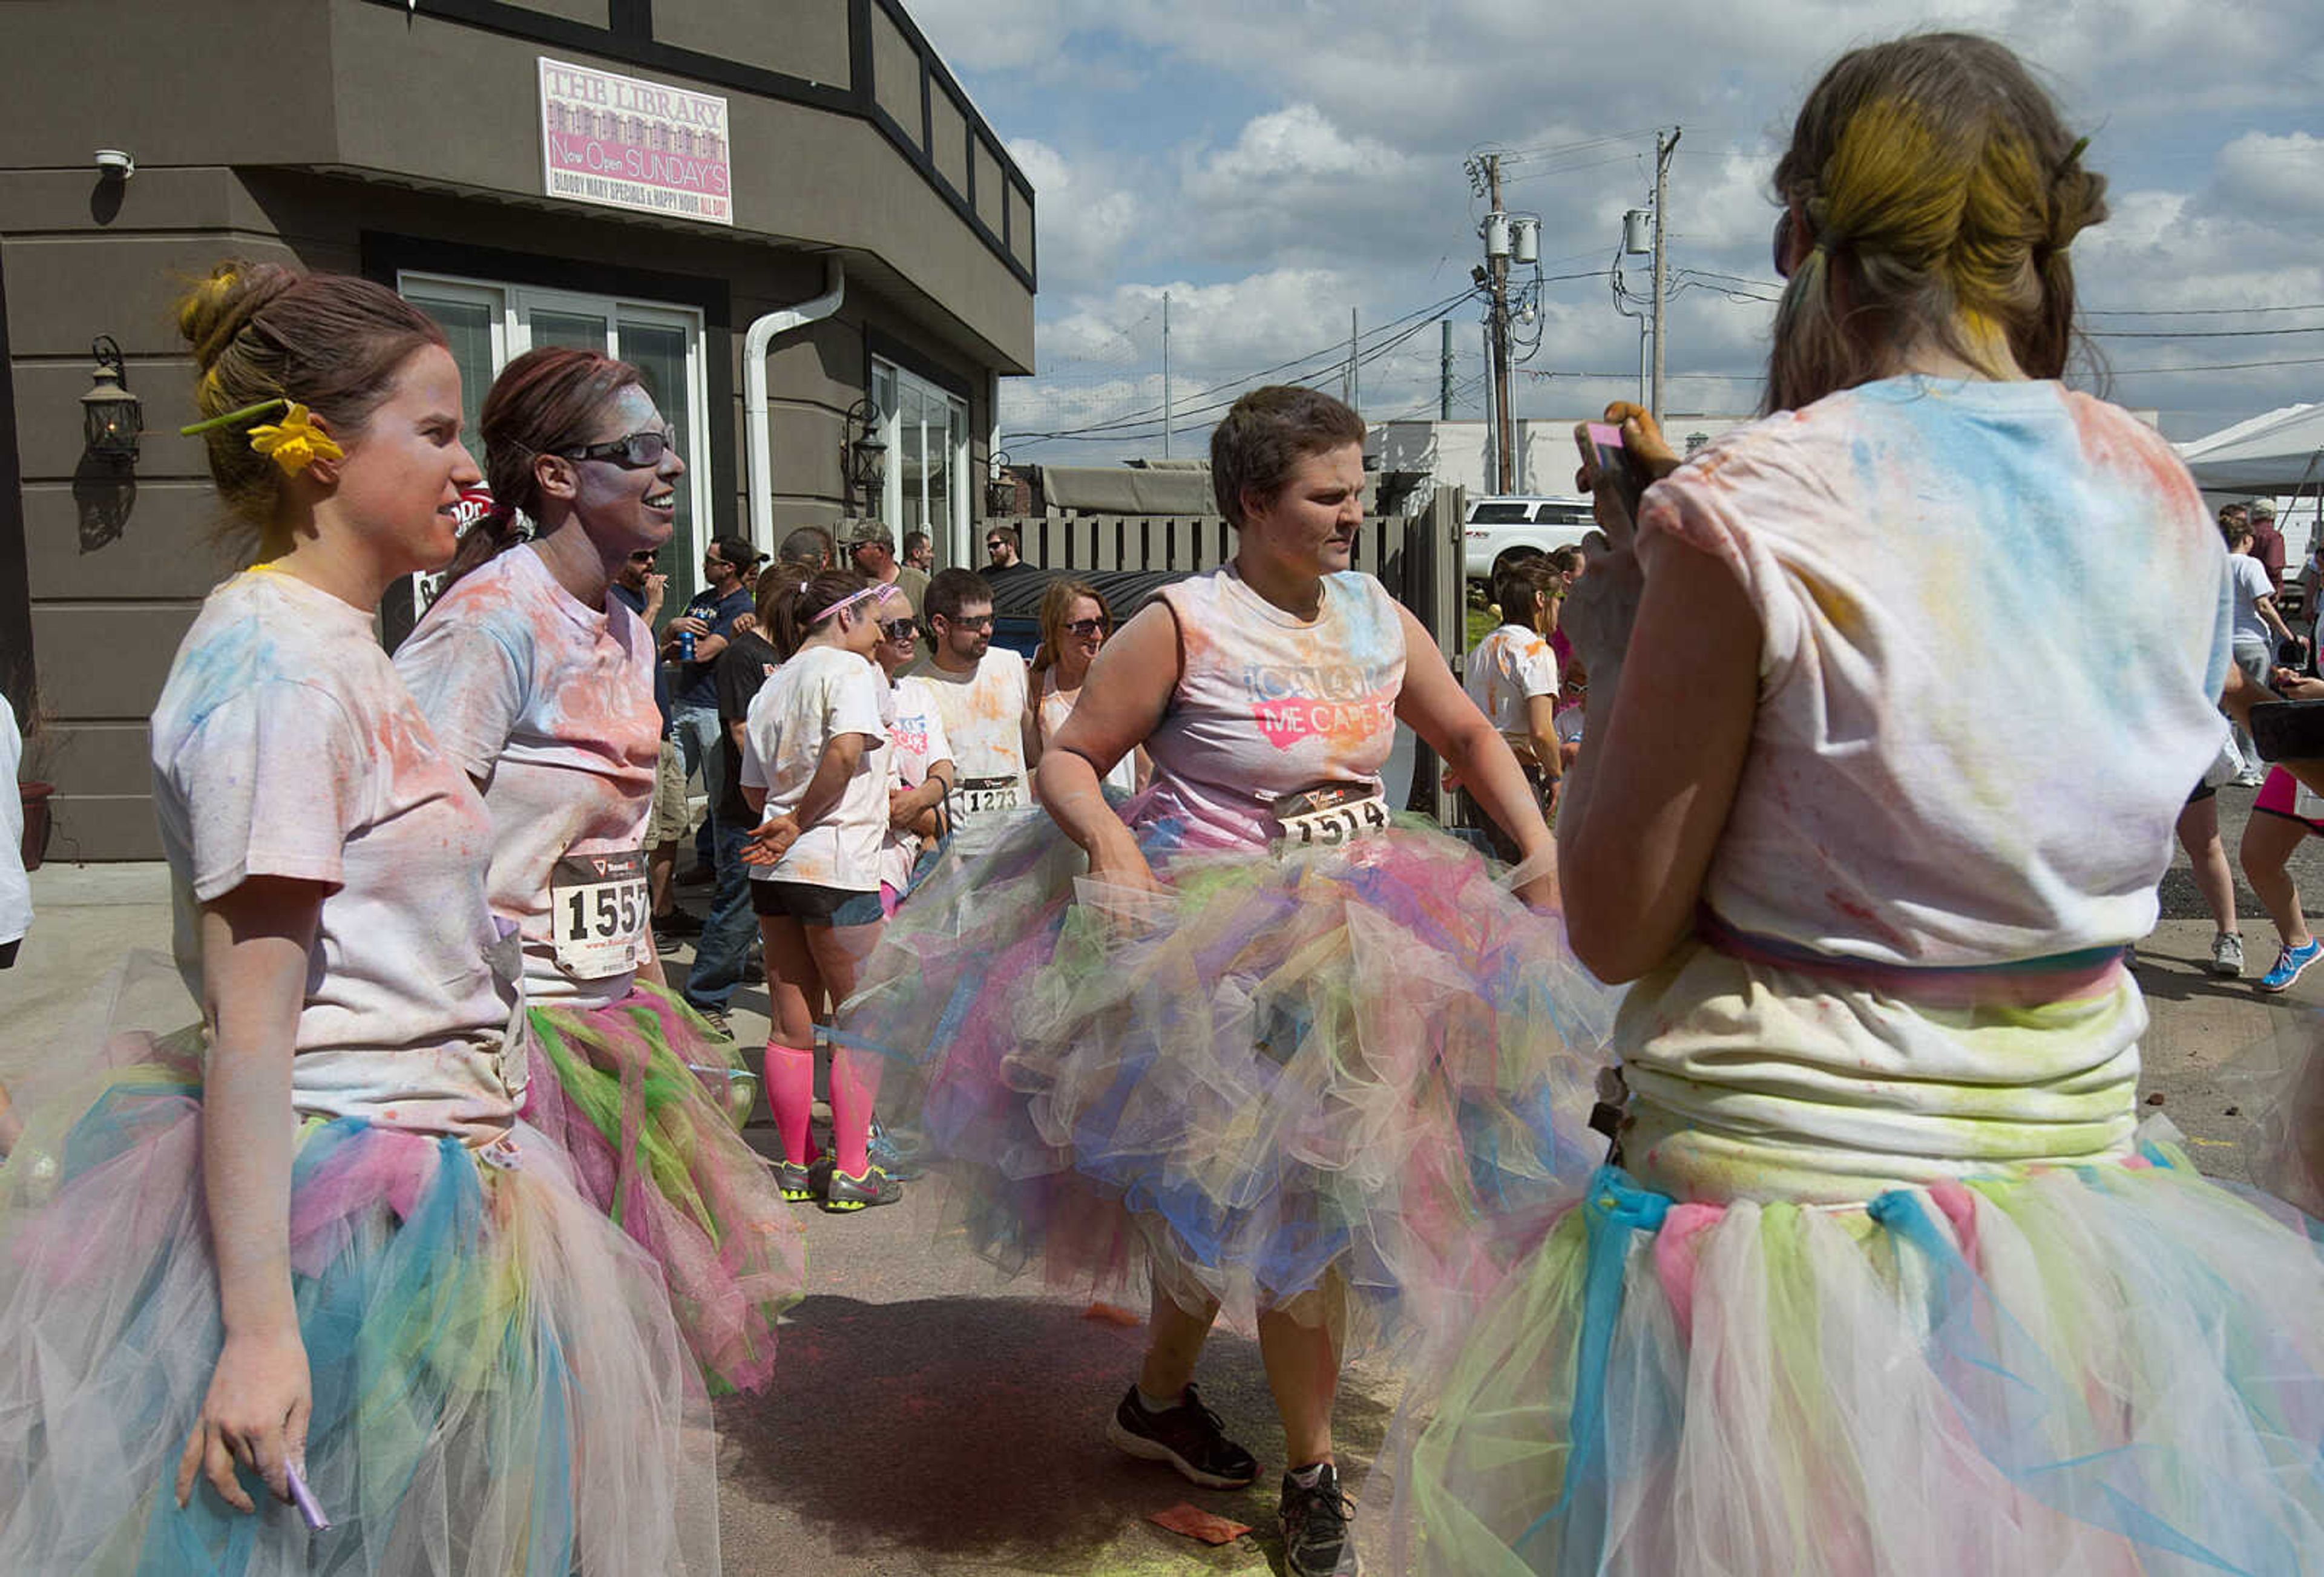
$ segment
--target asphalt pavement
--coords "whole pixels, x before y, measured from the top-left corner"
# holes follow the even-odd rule
[[[1104,1441],[1104,1423],[1134,1373],[1141,1346],[1138,1313],[1096,1306],[1073,1290],[1003,1278],[947,1230],[938,1189],[915,1184],[899,1205],[844,1217],[799,1207],[810,1250],[810,1294],[786,1314],[776,1379],[768,1396],[720,1401],[722,1520],[727,1572],[853,1577],[983,1577],[987,1574],[1281,1572],[1274,1509],[1284,1451],[1254,1342],[1243,1333],[1218,1331],[1198,1377],[1206,1400],[1263,1462],[1260,1482],[1242,1492],[1197,1490],[1165,1470],[1119,1456]],[[2199,1166],[2238,1178],[2253,1093],[2228,1067],[2239,1054],[2305,1020],[2324,995],[2324,968],[2278,1000],[2207,974],[2211,933],[2180,854],[2163,887],[2164,921],[2138,948],[2138,974],[2153,1011],[2142,1099],[2181,1130]],[[19,1045],[69,1044],[92,989],[125,951],[169,947],[167,872],[160,865],[50,865],[32,876],[37,918],[15,969],[0,973],[0,1023]],[[1357,1363],[1343,1379],[1336,1423],[1347,1479],[1360,1489],[1402,1395],[1399,1372],[1382,1363]],[[1146,1519],[1182,1501],[1252,1527],[1252,1534],[1215,1548],[1163,1530]],[[2239,899],[2253,975],[2274,956],[2274,935],[2246,890]],[[747,1045],[765,1036],[764,992],[738,992],[735,1028]],[[2324,896],[2324,844],[2310,841],[2292,867],[2306,892]],[[2228,788],[2218,798],[2231,856],[2253,791]],[[1358,1522],[1371,1570],[1382,1571],[1376,1518]],[[761,1123],[749,1138],[771,1151],[772,1130]],[[706,895],[696,888],[681,895],[698,912]]]

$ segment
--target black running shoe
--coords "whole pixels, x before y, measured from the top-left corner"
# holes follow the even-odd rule
[[[703,934],[703,920],[684,908],[674,908],[651,918],[652,928],[661,936],[676,938],[696,938]]]
[[[1189,1384],[1179,1406],[1152,1413],[1144,1408],[1135,1385],[1126,1393],[1108,1427],[1108,1439],[1126,1452],[1144,1460],[1167,1462],[1190,1482],[1212,1489],[1231,1489],[1247,1486],[1256,1479],[1259,1466],[1250,1452],[1225,1437],[1220,1418],[1200,1402],[1195,1387]]]
[[[868,1166],[861,1176],[848,1175],[835,1167],[830,1172],[823,1200],[823,1209],[832,1213],[849,1213],[895,1203],[901,1197],[901,1185],[881,1171],[877,1166]]]
[[[812,1201],[816,1196],[816,1189],[808,1167],[785,1161],[776,1164],[779,1195],[788,1203],[801,1203]]]
[[[1342,1490],[1334,1464],[1323,1463],[1313,1487],[1302,1487],[1290,1472],[1284,1476],[1279,1516],[1286,1551],[1286,1567],[1291,1577],[1354,1577],[1359,1568],[1351,1538],[1352,1502]]]

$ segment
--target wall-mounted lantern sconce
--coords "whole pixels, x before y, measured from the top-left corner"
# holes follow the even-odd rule
[[[1017,483],[1009,472],[1010,457],[1006,451],[997,451],[991,456],[990,474],[986,492],[986,516],[990,518],[1012,516],[1017,513]]]
[[[139,453],[139,438],[143,429],[141,401],[127,388],[124,357],[116,342],[109,336],[100,336],[91,344],[94,363],[92,387],[80,395],[84,421],[85,451],[90,456],[122,461],[135,461]]]
[[[883,487],[888,447],[881,433],[883,417],[878,407],[868,398],[857,401],[848,410],[844,426],[841,458],[843,475],[853,494],[866,511],[873,509]]]

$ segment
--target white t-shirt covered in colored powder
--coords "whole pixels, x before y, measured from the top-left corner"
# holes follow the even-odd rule
[[[471,1136],[505,1129],[513,1119],[525,1077],[521,1043],[504,1055],[517,993],[513,950],[502,948],[484,889],[493,824],[481,798],[455,760],[443,752],[374,637],[370,615],[287,574],[262,568],[237,576],[212,592],[177,655],[151,722],[157,817],[180,898],[178,957],[199,993],[198,906],[258,876],[286,877],[326,885],[292,1069],[293,1103],[302,1114],[366,1117],[383,1125]]]
[[[1560,687],[1559,664],[1548,638],[1522,625],[1504,624],[1491,631],[1470,655],[1463,682],[1468,695],[1503,735],[1530,742],[1532,735],[1527,701],[1535,696],[1556,697]]]
[[[888,732],[892,747],[890,791],[917,788],[925,783],[934,764],[953,759],[933,687],[918,678],[906,674],[893,684],[894,716]],[[884,838],[881,877],[883,883],[900,892],[908,886],[911,870],[920,855],[924,842],[915,834],[890,826]]]
[[[834,810],[801,835],[777,865],[751,867],[752,876],[853,891],[876,891],[881,882],[881,855],[887,828],[891,744],[888,734],[894,695],[881,669],[865,659],[835,645],[804,646],[780,667],[752,701],[746,722],[742,784],[765,792],[765,816],[795,812],[831,739],[849,733],[866,736],[863,754]]]
[[[438,599],[395,655],[395,664],[444,747],[483,788],[495,831],[489,888],[494,911],[522,927],[528,992],[534,1000],[602,1006],[628,993],[634,968],[650,948],[642,844],[654,788],[660,726],[653,693],[654,641],[643,622],[622,603],[589,609],[563,587],[531,549],[520,546],[465,576]]]
[[[1167,715],[1145,743],[1155,766],[1155,785],[1142,818],[1182,817],[1189,840],[1212,844],[1260,845],[1268,841],[1268,813],[1272,799],[1327,783],[1361,783],[1376,793],[1393,742],[1406,661],[1405,635],[1396,604],[1375,578],[1355,571],[1326,576],[1317,617],[1306,622],[1259,597],[1231,567],[1167,586],[1158,594],[1176,618],[1183,669]]]
[[[2217,708],[2230,650],[2220,590],[2229,557],[2170,443],[2121,410],[2049,383],[1967,383],[1905,377],[1873,383],[1725,435],[1648,493],[1640,531],[1670,533],[1733,568],[1764,626],[1749,759],[1704,887],[1708,904],[1731,927],[1844,957],[1908,965],[1985,965],[2133,941],[2152,930],[2178,811],[2218,751],[2226,725]]]
[[[954,847],[970,853],[988,846],[1010,815],[1030,805],[1023,738],[1028,688],[1025,661],[1013,651],[993,645],[969,673],[953,673],[927,659],[912,668],[910,674],[929,683],[953,750],[956,770]]]
[[[1058,690],[1056,671],[1053,668],[1041,674],[1037,715],[1043,751],[1049,748],[1071,715],[1081,692],[1066,695]],[[1121,758],[1101,779],[1102,787],[1127,795],[1137,791],[1137,753],[1134,750]]]

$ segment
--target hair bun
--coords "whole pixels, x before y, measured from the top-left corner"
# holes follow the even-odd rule
[[[240,332],[267,306],[296,287],[301,275],[280,263],[233,261],[220,263],[180,300],[177,309],[178,329],[192,349],[198,371],[208,374]]]
[[[2051,251],[2065,251],[2082,230],[2109,217],[2106,196],[2107,185],[2106,176],[2087,170],[2080,161],[2080,146],[2058,171],[2052,183],[2050,223],[2044,243]]]

